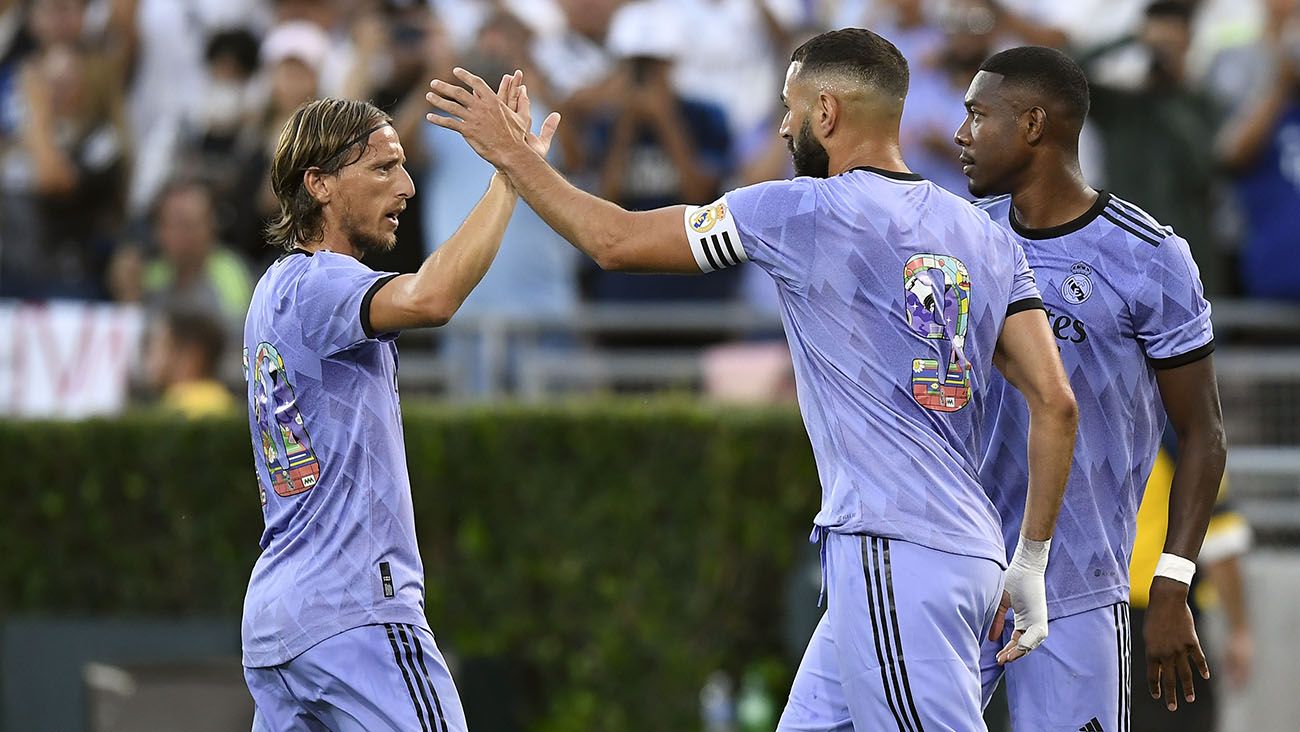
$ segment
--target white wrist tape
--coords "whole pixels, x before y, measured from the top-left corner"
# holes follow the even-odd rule
[[[1194,562],[1185,558],[1173,554],[1161,553],[1154,574],[1158,576],[1166,577],[1189,585],[1195,573],[1196,566]]]
[[[1034,572],[1038,574],[1044,574],[1048,563],[1051,539],[1039,541],[1027,539],[1022,533],[1011,561],[1011,564]]]

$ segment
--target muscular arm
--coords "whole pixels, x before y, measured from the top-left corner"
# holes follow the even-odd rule
[[[502,175],[493,175],[487,191],[456,232],[428,257],[416,273],[400,275],[378,290],[370,304],[370,322],[375,332],[388,332],[411,328],[440,326],[447,323],[484,275],[495,258],[518,198]]]
[[[1073,456],[1078,415],[1075,399],[1059,355],[1055,341],[1041,310],[1033,309],[1011,315],[1007,318],[994,355],[994,364],[1011,385],[1023,394],[1029,407],[1030,419],[1028,442],[1029,482],[1021,533],[1025,538],[1037,541],[1051,539]]]
[[[474,91],[435,79],[431,85],[433,92],[426,97],[434,107],[451,116],[429,115],[428,121],[461,134],[477,153],[508,175],[516,190],[545,222],[604,269],[650,272],[699,274],[700,268],[692,255],[684,226],[685,206],[676,206],[642,212],[630,212],[610,202],[591,195],[570,184],[518,136],[509,109],[491,97],[484,81],[460,68],[453,72]]]
[[[1226,452],[1219,399],[1212,358],[1208,356],[1192,363],[1156,372],[1161,398],[1178,439],[1179,453],[1170,492],[1167,535],[1163,552],[1194,561],[1199,554],[1223,474]],[[1163,698],[1171,712],[1178,707],[1177,685],[1181,682],[1184,700],[1195,701],[1192,663],[1203,678],[1209,678],[1209,671],[1188,604],[1188,585],[1169,577],[1157,576],[1152,581],[1143,633],[1148,663],[1147,675],[1148,689],[1153,698]]]
[[[1170,493],[1167,536],[1163,551],[1195,561],[1200,551],[1218,492],[1226,460],[1226,445],[1212,355],[1192,363],[1156,372],[1157,382],[1165,409],[1178,439],[1178,455]],[[1167,578],[1157,577],[1156,582],[1173,582]]]

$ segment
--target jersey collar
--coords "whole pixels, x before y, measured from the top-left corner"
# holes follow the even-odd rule
[[[849,169],[845,172],[864,171],[874,173],[890,179],[915,182],[926,180],[920,175],[915,173],[895,171],[888,170],[871,166],[860,166]]]
[[[1100,216],[1105,209],[1111,198],[1111,194],[1104,190],[1099,190],[1097,198],[1093,205],[1084,213],[1075,219],[1053,227],[1041,228],[1029,228],[1022,225],[1016,217],[1014,205],[1008,207],[1008,219],[1013,232],[1027,239],[1040,240],[1058,238],[1082,229]]]

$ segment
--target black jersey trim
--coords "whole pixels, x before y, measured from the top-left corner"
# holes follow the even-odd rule
[[[1167,237],[1169,233],[1141,220],[1138,216],[1121,206],[1113,203],[1107,210],[1118,215],[1154,237],[1161,240]]]
[[[1165,370],[1175,368],[1193,363],[1202,359],[1213,353],[1215,349],[1215,343],[1213,339],[1205,344],[1186,353],[1170,357],[1158,359],[1148,358],[1148,362],[1155,370]]]
[[[314,252],[300,247],[295,247],[286,251],[285,251],[277,257],[277,262],[297,254],[301,254],[309,257],[313,256]]]
[[[1108,210],[1103,212],[1102,216],[1118,227],[1124,230],[1136,238],[1141,240],[1154,247],[1158,247],[1161,244],[1162,240],[1144,232],[1133,225],[1118,217]]]
[[[1083,228],[1094,221],[1097,217],[1103,214],[1111,198],[1111,194],[1103,190],[1098,192],[1097,199],[1090,208],[1081,215],[1072,220],[1057,226],[1042,228],[1030,228],[1025,226],[1017,219],[1014,204],[1008,209],[1008,219],[1013,232],[1027,239],[1038,240],[1052,239],[1067,235]]]
[[[845,172],[862,171],[870,172],[884,177],[896,180],[916,182],[925,181],[924,177],[916,173],[888,170],[871,166],[857,166]]]
[[[361,300],[360,309],[360,321],[366,338],[371,339],[375,338],[376,334],[372,326],[370,318],[370,308],[372,299],[379,290],[390,281],[399,276],[398,274],[390,274],[376,280],[368,289]]]
[[[1127,212],[1138,217],[1154,228],[1161,231],[1163,235],[1168,235],[1174,232],[1171,227],[1161,223],[1153,216],[1134,203],[1118,196],[1112,196],[1112,203],[1122,208]]]
[[[1038,297],[1031,297],[1009,303],[1006,313],[1006,317],[1022,312],[1035,309],[1046,310],[1045,306],[1042,299]]]

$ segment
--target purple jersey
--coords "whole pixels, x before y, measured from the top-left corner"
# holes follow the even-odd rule
[[[396,384],[397,354],[393,334],[374,334],[369,326],[369,301],[381,285],[397,275],[374,272],[353,257],[325,251],[309,254],[299,251],[281,258],[266,271],[255,290],[245,326],[243,357],[254,459],[265,522],[260,555],[253,570],[245,601],[243,623],[243,664],[251,668],[282,664],[324,639],[351,628],[374,623],[405,623],[427,628],[424,612],[423,572],[417,546]]]
[[[1009,195],[978,202],[994,221],[1017,235],[1039,280],[1052,329],[1079,405],[1078,438],[1046,574],[1049,614],[1052,619],[1126,601],[1129,596],[1128,570],[1138,507],[1166,419],[1156,384],[1155,370],[1191,363],[1214,350],[1210,313],[1187,243],[1135,206],[1103,191],[1094,206],[1077,220],[1052,229],[1026,230],[1012,217]],[[1015,550],[1028,482],[1027,447],[1028,411],[1023,397],[997,375],[991,387],[987,427],[988,448],[980,473],[1003,519],[1007,554]]]
[[[799,401],[818,467],[823,499],[814,523],[832,531],[895,538],[950,553],[991,559],[1005,566],[999,517],[978,481],[979,441],[975,433],[981,421],[994,347],[1008,313],[1042,305],[1024,254],[1011,237],[966,201],[917,176],[863,168],[827,179],[801,178],[763,183],[732,191],[713,205],[687,209],[685,226],[697,263],[706,272],[752,260],[777,282],[781,312],[796,371]]]

